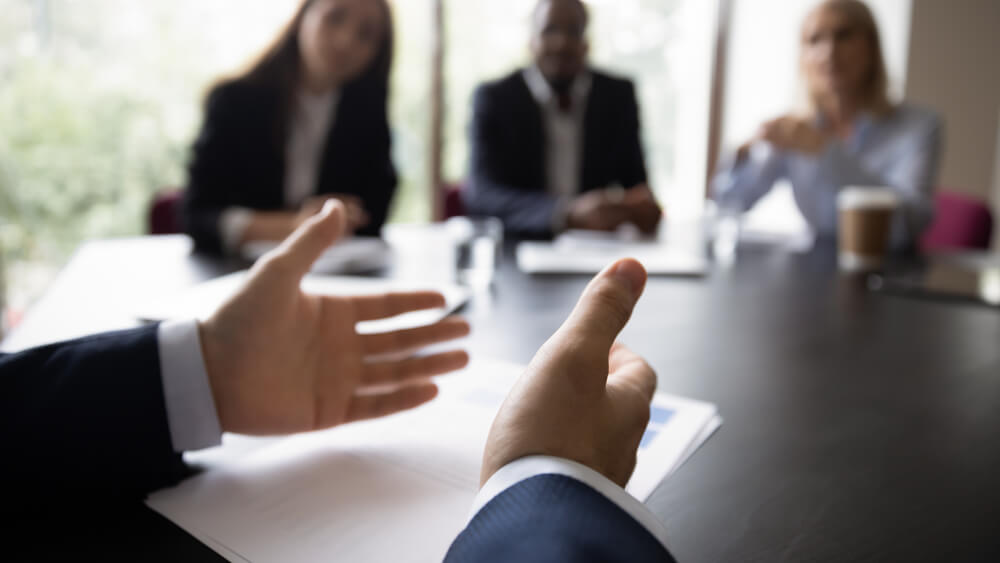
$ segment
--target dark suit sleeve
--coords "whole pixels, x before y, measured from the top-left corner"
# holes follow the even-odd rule
[[[623,510],[598,492],[577,480],[559,475],[541,475],[526,480],[506,490],[483,507],[452,545],[445,559],[447,563],[473,562],[482,563],[516,562],[521,563],[563,561],[585,562],[670,562],[675,561],[658,540]]]
[[[508,231],[520,235],[551,235],[553,218],[558,206],[558,199],[545,192],[544,186],[534,186],[530,189],[513,185],[507,181],[515,167],[524,166],[526,162],[516,162],[516,155],[521,153],[515,145],[519,139],[510,138],[503,122],[504,117],[500,109],[503,103],[489,87],[480,87],[474,96],[472,121],[470,129],[471,152],[470,167],[470,180],[464,202],[473,214],[500,217]]]
[[[71,342],[44,347],[0,358],[0,417],[5,459],[0,474],[5,485],[14,487],[14,496],[5,498],[5,503],[26,502],[35,507],[54,501],[71,507],[76,499],[99,499],[102,504],[140,499],[149,492],[180,481],[187,472],[180,456],[173,451],[161,382],[157,330],[156,325],[135,330],[97,336]]]
[[[203,251],[218,254],[223,253],[223,244],[219,230],[219,220],[223,211],[232,204],[231,196],[233,177],[233,152],[241,141],[236,134],[239,130],[239,113],[234,94],[226,87],[219,87],[211,93],[206,103],[204,124],[193,146],[188,173],[188,184],[181,210],[181,221],[185,232],[193,238],[196,246]]]
[[[622,145],[620,154],[619,175],[623,187],[631,188],[639,184],[647,182],[647,173],[642,146],[639,109],[634,86],[631,81],[626,81],[623,86],[621,98],[622,106]]]

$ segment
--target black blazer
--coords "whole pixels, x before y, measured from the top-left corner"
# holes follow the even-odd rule
[[[205,123],[193,147],[187,190],[182,210],[182,224],[200,250],[219,253],[223,250],[218,228],[220,214],[226,207],[237,206],[263,211],[284,210],[285,146],[288,133],[286,103],[277,89],[239,79],[216,88],[207,100]],[[398,178],[391,160],[391,142],[386,110],[387,93],[382,87],[360,82],[344,86],[323,156],[317,182],[316,194],[340,193],[360,196],[372,222],[357,234],[377,236],[386,220]]]
[[[465,204],[471,214],[497,216],[503,220],[508,231],[519,236],[551,236],[551,223],[557,200],[546,192],[546,135],[542,112],[520,70],[502,79],[482,86],[475,93],[471,133],[471,149],[470,176],[465,195]],[[638,108],[633,85],[630,81],[591,71],[593,79],[584,118],[584,133],[580,193],[617,184],[629,188],[646,181],[647,176],[641,144]]]
[[[5,485],[19,484],[4,500],[5,509],[21,504],[25,510],[41,509],[54,502],[67,509],[96,500],[85,509],[141,500],[149,492],[175,483],[189,474],[179,454],[173,451],[160,375],[159,350],[156,325],[135,330],[108,334],[40,348],[13,355],[0,356],[0,432],[6,460],[0,466],[0,478]]]

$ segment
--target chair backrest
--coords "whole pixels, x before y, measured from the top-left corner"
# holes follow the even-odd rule
[[[149,234],[154,235],[160,235],[177,234],[182,232],[180,221],[180,208],[183,197],[185,191],[177,189],[164,189],[155,195],[150,207],[148,220]]]
[[[931,252],[951,250],[986,250],[990,248],[993,229],[993,217],[987,204],[973,198],[945,190],[935,196],[935,220],[921,240],[921,249],[925,252]]]
[[[444,219],[448,219],[453,217],[464,216],[467,214],[463,199],[463,184],[449,184],[444,186]]]

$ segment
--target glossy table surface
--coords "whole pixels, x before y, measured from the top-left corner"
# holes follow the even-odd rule
[[[800,255],[775,246],[743,245],[733,266],[715,268],[703,279],[653,278],[622,338],[657,369],[661,389],[717,403],[725,422],[721,430],[655,492],[648,504],[668,525],[671,549],[680,561],[1000,561],[1000,310],[983,307],[889,296],[868,292],[862,279],[837,273],[834,249],[821,246]],[[94,242],[84,245],[44,298],[3,345],[5,350],[136,324],[130,313],[142,302],[247,265],[191,255],[186,237],[166,237]],[[475,329],[466,346],[474,355],[524,363],[565,318],[588,279],[580,276],[528,276],[517,271],[509,247],[490,294],[477,293],[464,311]],[[96,535],[80,532],[96,553],[123,553],[144,560],[218,560],[214,553],[145,507],[137,506]],[[431,267],[408,250],[394,273],[408,275]],[[441,241],[410,239],[415,248],[429,249]]]

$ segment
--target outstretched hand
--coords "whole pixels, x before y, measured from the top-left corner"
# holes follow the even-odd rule
[[[645,286],[647,273],[637,261],[628,259],[614,263],[590,283],[568,320],[542,347],[508,396],[495,419],[487,442],[481,475],[482,484],[504,465],[526,456],[545,455],[573,460],[594,469],[624,488],[634,469],[638,447],[650,416],[650,405],[656,386],[656,375],[644,360],[616,342]]]
[[[392,414],[421,405],[437,396],[437,388],[429,378],[465,367],[469,357],[463,350],[427,356],[398,359],[401,354],[468,335],[469,324],[453,317],[431,326],[382,334],[361,335],[356,332],[356,323],[445,305],[444,296],[433,292],[398,293],[363,297],[336,297],[309,295],[300,289],[301,280],[321,253],[343,235],[347,221],[343,203],[331,201],[316,215],[304,222],[279,248],[262,258],[254,267],[244,288],[200,326],[202,349],[220,422],[224,431],[258,435],[272,435],[323,429],[346,423]]]

